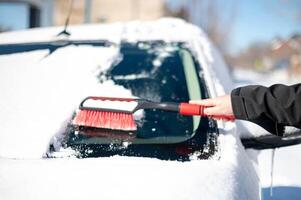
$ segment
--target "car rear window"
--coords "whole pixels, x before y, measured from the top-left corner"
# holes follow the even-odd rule
[[[153,43],[140,42],[135,44],[127,43],[122,43],[120,51],[120,55],[109,70],[99,74],[98,78],[101,83],[108,80],[112,80],[118,85],[120,85],[130,90],[134,96],[157,102],[187,102],[191,99],[201,99],[201,94],[197,72],[193,59],[189,51],[180,44]],[[152,109],[144,109],[140,115],[136,120],[138,126],[138,130],[134,132],[118,131],[113,131],[101,129],[82,128],[76,132],[73,142],[84,143],[118,143],[122,140],[127,140],[133,143],[176,143],[184,141],[192,137],[199,125],[200,117],[195,117],[183,116],[176,113],[169,112]]]

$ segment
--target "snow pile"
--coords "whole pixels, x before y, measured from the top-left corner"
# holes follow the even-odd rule
[[[22,160],[0,159],[0,198],[8,200],[24,198],[37,199],[140,199],[198,199],[219,200],[223,199],[227,200],[236,199],[258,199],[258,180],[253,176],[247,176],[253,169],[250,167],[243,167],[242,163],[250,164],[246,155],[238,155],[238,151],[242,150],[236,139],[230,135],[222,135],[220,141],[223,148],[220,160],[198,160],[189,162],[165,161],[146,158],[124,157],[117,156],[108,158],[84,159],[52,159]]]
[[[112,81],[107,81],[100,85],[96,77],[101,70],[107,69],[118,54],[118,49],[113,47],[109,48],[105,48],[84,46],[79,47],[73,46],[69,46],[64,48],[59,49],[52,54],[48,56],[48,51],[46,50],[0,56],[0,89],[1,93],[0,106],[1,110],[0,117],[1,124],[0,129],[0,156],[4,157],[23,158],[41,158],[45,152],[51,137],[59,131],[70,118],[82,99],[89,95],[102,96],[116,96],[131,97],[131,92],[120,86],[116,86]]]

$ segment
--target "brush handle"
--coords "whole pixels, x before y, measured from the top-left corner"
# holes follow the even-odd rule
[[[184,103],[180,103],[179,106],[179,113],[183,115],[194,116],[194,115],[205,116],[204,112],[204,108],[206,107],[200,105],[194,104]]]
[[[179,108],[179,113],[183,115],[194,116],[198,115],[200,116],[204,116],[211,117],[215,119],[220,119],[228,121],[234,121],[236,117],[232,116],[219,115],[211,116],[207,115],[204,113],[204,109],[207,107],[205,106],[194,104],[184,103],[180,103]]]
[[[165,102],[160,102],[162,103],[155,102],[144,100],[138,100],[138,105],[135,109],[135,111],[141,109],[157,109],[166,111],[175,112],[179,112],[179,103]]]
[[[181,113],[179,114],[184,115],[193,116],[195,115],[200,116],[204,116],[204,106],[194,104],[184,103],[176,103],[166,102],[158,103],[147,101],[143,101],[143,103],[137,108],[140,109],[158,109],[168,111]]]

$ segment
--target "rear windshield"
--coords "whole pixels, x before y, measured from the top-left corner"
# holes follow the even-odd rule
[[[137,44],[124,43],[121,47],[119,57],[108,71],[100,73],[98,78],[101,83],[108,80],[112,80],[118,85],[120,85],[130,90],[134,96],[157,102],[187,102],[191,99],[201,99],[201,92],[196,67],[189,51],[180,44],[151,43],[145,43],[141,42]],[[82,128],[75,133],[77,139],[75,141],[79,143],[112,143],[127,139],[132,143],[175,143],[184,141],[192,137],[199,125],[200,121],[200,117],[193,117],[183,116],[176,113],[169,112],[152,109],[141,110],[134,114],[138,128],[136,132],[115,131],[100,129]]]

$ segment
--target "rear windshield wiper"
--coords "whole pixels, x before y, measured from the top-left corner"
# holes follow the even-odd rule
[[[57,40],[57,41],[37,42],[24,43],[8,44],[1,44],[0,47],[0,55],[11,54],[25,52],[37,50],[49,50],[49,52],[48,56],[58,49],[64,47],[71,45],[77,45],[75,46],[86,45],[90,45],[96,47],[108,47],[113,45],[117,45],[112,42],[105,40]]]

